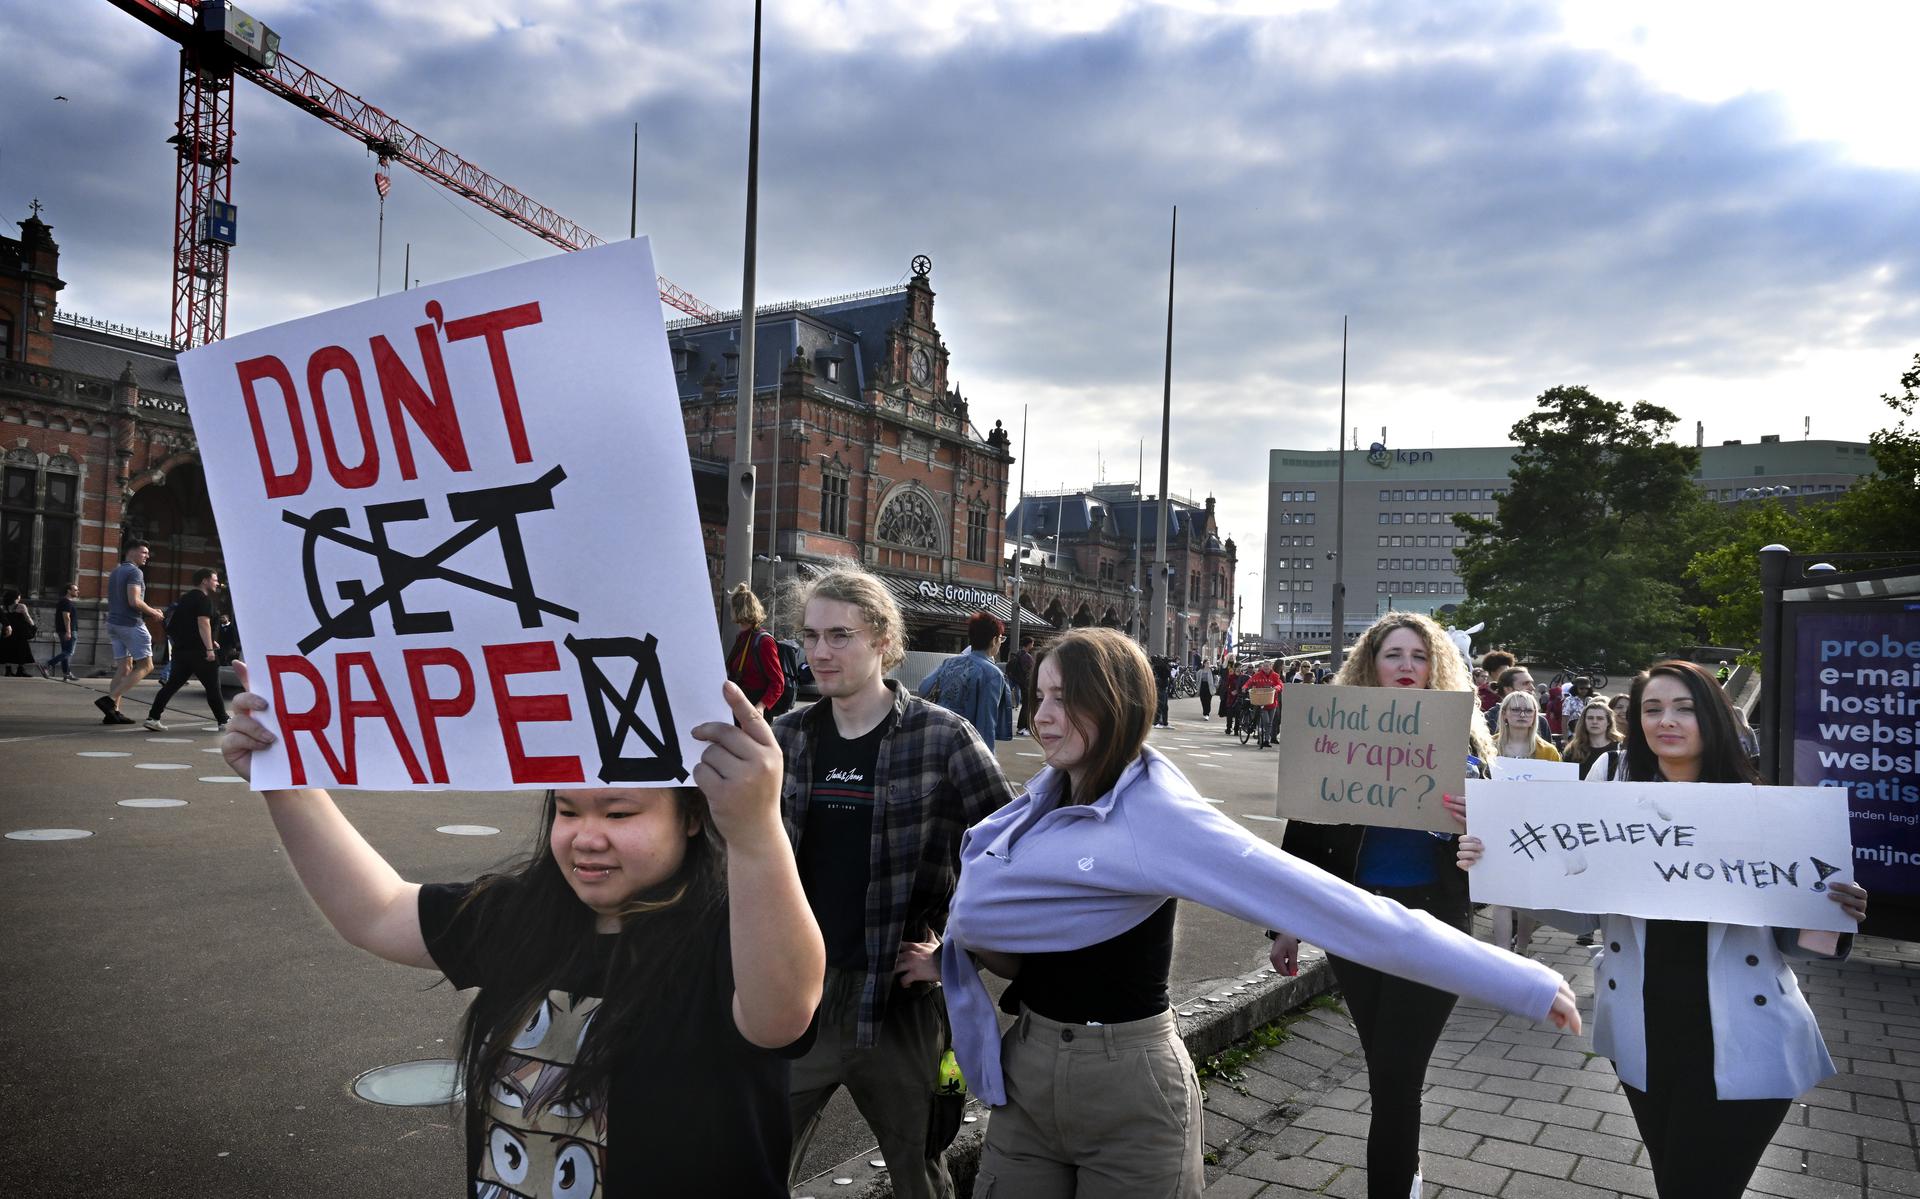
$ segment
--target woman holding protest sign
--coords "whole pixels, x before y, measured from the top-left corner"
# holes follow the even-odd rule
[[[1034,730],[1049,764],[1014,801],[970,829],[962,845],[960,877],[939,956],[902,957],[903,981],[944,979],[956,1051],[974,1094],[994,1108],[975,1194],[1097,1197],[1198,1196],[1203,1184],[1204,1136],[1198,1080],[1176,1030],[1168,987],[1177,897],[1254,921],[1296,929],[1330,950],[1561,1027],[1578,1027],[1570,988],[1553,971],[1485,946],[1433,919],[1304,867],[1206,804],[1171,761],[1145,744],[1154,715],[1151,667],[1139,646],[1116,630],[1072,630],[1050,646],[1038,664]],[[980,967],[1012,979],[1001,1006],[1019,1018],[1002,1039]]]
[[[391,962],[443,972],[458,988],[480,988],[466,1018],[462,1046],[469,1193],[481,1195],[784,1195],[789,1148],[786,1059],[805,1049],[824,974],[824,953],[777,810],[782,763],[770,729],[743,694],[729,683],[724,692],[740,727],[708,722],[692,732],[709,745],[692,775],[698,787],[547,791],[539,841],[523,865],[467,883],[418,885],[404,881],[320,790],[269,791],[263,797],[290,860],[316,905],[345,940]],[[237,697],[222,752],[237,774],[250,775],[253,754],[276,741],[256,717],[269,703],[251,692]]]
[[[1619,764],[1624,755],[1622,734],[1616,727],[1611,706],[1595,700],[1583,706],[1563,754],[1563,759],[1580,765],[1582,780],[1597,773],[1601,781],[1611,780],[1618,772]]]
[[[1552,913],[1548,918],[1569,928],[1601,927],[1605,949],[1595,960],[1595,1050],[1613,1061],[1648,1152],[1657,1192],[1664,1199],[1738,1199],[1795,1097],[1836,1072],[1813,1015],[1786,958],[1843,958],[1850,949],[1851,935],[1685,921]],[[1705,669],[1689,661],[1665,661],[1633,682],[1625,743],[1625,779],[1646,782],[1758,783],[1758,776],[1741,748],[1727,697]],[[1827,881],[1828,896],[1856,921],[1864,919],[1868,894],[1854,883]],[[1470,870],[1485,854],[1480,837],[1460,838],[1459,865]],[[1464,820],[1465,801],[1449,797],[1447,806]]]
[[[1276,935],[1271,957],[1276,969],[1291,972],[1301,935],[1325,948],[1368,1060],[1372,1112],[1367,1154],[1370,1199],[1403,1199],[1419,1179],[1420,1097],[1428,1062],[1455,1003],[1456,993],[1361,963],[1299,928]],[[1455,869],[1456,835],[1405,829],[1316,824],[1290,820],[1282,848],[1370,893],[1426,913],[1454,929],[1471,931],[1471,912],[1464,877]],[[1333,682],[1337,685],[1475,691],[1467,665],[1443,629],[1423,614],[1395,611],[1378,620],[1356,643]],[[1486,723],[1475,713],[1461,731],[1469,746],[1468,774],[1482,776],[1495,751]]]

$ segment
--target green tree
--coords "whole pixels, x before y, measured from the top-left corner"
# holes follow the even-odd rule
[[[1599,665],[1613,672],[1639,667],[1688,637],[1698,616],[1682,592],[1682,572],[1706,505],[1692,479],[1699,452],[1673,442],[1668,435],[1677,417],[1645,401],[1626,408],[1574,385],[1542,392],[1534,412],[1511,428],[1517,450],[1509,487],[1491,518],[1458,516],[1455,524],[1470,535],[1468,546],[1456,551],[1468,598],[1458,617],[1462,625],[1486,621],[1489,641],[1514,647],[1526,658],[1560,664]]]
[[[1920,398],[1920,354],[1916,354],[1911,368],[1901,376],[1901,395],[1882,394],[1881,398],[1898,416],[1894,424],[1871,435],[1870,443],[1876,471],[1834,502],[1830,543],[1820,549],[1861,552],[1908,551],[1920,549],[1920,429],[1908,427]],[[1801,550],[1797,544],[1786,542],[1792,549]]]

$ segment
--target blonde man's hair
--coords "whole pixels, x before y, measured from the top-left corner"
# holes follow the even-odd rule
[[[764,624],[766,620],[766,610],[747,583],[741,582],[730,593],[729,600],[732,618],[735,623],[756,626]]]
[[[858,608],[873,630],[875,642],[881,649],[883,671],[890,671],[905,660],[905,621],[898,603],[886,586],[876,575],[856,565],[835,566],[816,578],[799,582],[794,591],[793,611],[804,612],[806,605],[816,599],[843,602]]]
[[[1389,635],[1401,629],[1412,629],[1425,645],[1429,666],[1428,689],[1477,693],[1467,664],[1443,628],[1425,614],[1395,610],[1378,620],[1358,639],[1332,682],[1337,685],[1364,686],[1381,686],[1376,659],[1382,645]],[[1468,734],[1475,755],[1485,762],[1494,757],[1494,743],[1476,704],[1468,723]]]

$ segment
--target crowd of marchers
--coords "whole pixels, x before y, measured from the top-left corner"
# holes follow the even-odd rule
[[[1464,832],[1464,797],[1448,798],[1460,831],[1446,833],[1293,822],[1275,847],[1206,802],[1148,736],[1164,722],[1171,670],[1114,629],[1076,629],[1000,657],[1005,630],[983,612],[970,625],[970,647],[911,690],[888,677],[904,658],[905,620],[882,581],[851,565],[808,580],[793,602],[818,702],[799,707],[757,597],[736,590],[725,694],[736,719],[693,729],[705,749],[688,787],[546,791],[538,836],[518,865],[471,880],[403,880],[320,790],[270,791],[263,798],[294,870],[321,912],[352,945],[475,991],[461,1035],[468,1187],[476,1196],[787,1195],[827,1100],[844,1086],[874,1133],[897,1196],[953,1195],[946,1151],[960,1122],[956,1072],[991,1112],[973,1193],[978,1196],[1198,1196],[1204,1184],[1204,1115],[1194,1067],[1177,1033],[1168,987],[1178,902],[1201,903],[1268,931],[1274,968],[1294,973],[1302,940],[1324,948],[1369,1064],[1368,1196],[1420,1195],[1420,1096],[1429,1060],[1457,996],[1573,1034],[1582,1022],[1569,981],[1527,955],[1522,912],[1491,942],[1474,939],[1467,878],[1483,847]],[[1835,1071],[1787,959],[1812,954],[1796,931],[1598,914],[1577,918],[1596,958],[1594,1045],[1618,1070],[1664,1199],[1739,1195],[1793,1098]],[[1483,714],[1465,728],[1470,773],[1485,776],[1501,756],[1571,756],[1592,780],[1756,782],[1745,726],[1714,675],[1687,661],[1658,662],[1611,698],[1579,684],[1544,691],[1512,661],[1470,662],[1427,616],[1396,611],[1372,625],[1330,679],[1297,662],[1227,662],[1204,679],[1203,704],[1272,745],[1284,687],[1321,684],[1479,691]],[[238,696],[222,752],[239,774],[273,741],[264,697]],[[1008,783],[990,747],[1018,731],[1030,733],[1047,763],[1023,788]],[[1769,1004],[1732,1002],[1755,969],[1779,984]],[[1839,882],[1830,898],[1863,919],[1865,891]],[[996,1001],[984,975],[1008,980]]]

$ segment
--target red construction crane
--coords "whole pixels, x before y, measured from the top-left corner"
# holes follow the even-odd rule
[[[222,338],[225,332],[228,252],[235,243],[237,214],[232,201],[233,79],[239,74],[366,144],[383,164],[395,160],[561,249],[574,250],[603,244],[594,234],[495,178],[357,96],[279,52],[279,36],[224,0],[107,0],[182,46],[178,129],[171,141],[178,148],[171,331],[172,343],[181,350]],[[657,279],[662,301],[691,315],[714,320],[720,313],[663,277]]]

